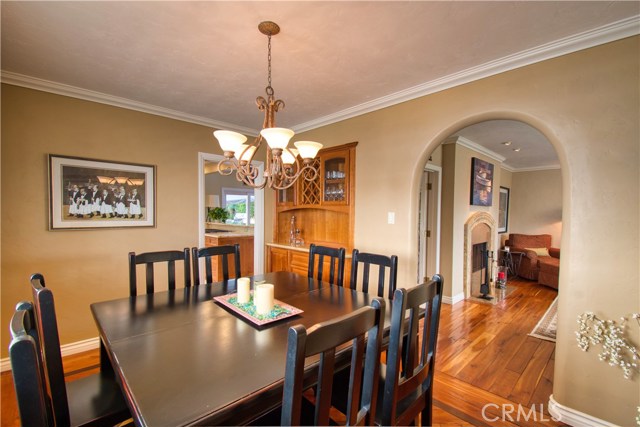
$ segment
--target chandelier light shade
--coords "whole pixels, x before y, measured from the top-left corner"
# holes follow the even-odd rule
[[[294,143],[294,144],[299,151],[299,154],[302,159],[314,159],[319,151],[322,147],[322,144],[312,141],[298,141]]]
[[[259,110],[265,113],[262,129],[252,144],[245,144],[247,138],[239,133],[226,130],[218,130],[213,133],[226,157],[218,163],[218,172],[223,175],[229,175],[235,171],[237,180],[248,186],[259,189],[267,187],[279,190],[291,187],[300,176],[311,182],[318,176],[318,171],[313,165],[313,160],[322,146],[319,142],[303,141],[294,142],[295,148],[288,148],[289,142],[295,133],[291,129],[275,127],[275,113],[285,106],[284,102],[275,98],[273,89],[271,85],[271,37],[279,33],[280,29],[278,25],[268,20],[259,24],[258,28],[261,33],[268,36],[268,84],[265,90],[266,98],[260,96],[255,100]],[[264,139],[267,143],[267,153],[264,173],[260,176],[258,167],[253,164],[253,158]]]
[[[246,142],[247,138],[243,135],[239,133],[232,131],[222,130],[218,130],[213,133],[216,138],[217,138],[221,148],[226,154],[228,152],[233,153],[239,151],[240,146]]]
[[[272,150],[277,149],[281,150],[286,148],[290,139],[294,136],[294,131],[284,128],[273,127],[264,129],[259,133],[266,139],[268,145]]]

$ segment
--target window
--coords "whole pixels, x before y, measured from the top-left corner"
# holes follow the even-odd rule
[[[223,203],[222,207],[226,209],[230,214],[227,223],[231,224],[250,225],[255,225],[255,197],[254,190],[238,188],[223,188],[222,191],[223,199]]]

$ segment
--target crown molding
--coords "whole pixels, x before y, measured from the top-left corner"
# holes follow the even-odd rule
[[[640,34],[640,14],[604,26],[548,43],[511,55],[437,79],[379,98],[294,126],[293,130],[297,132],[303,132],[355,117],[384,108],[461,85],[539,62],[632,36]]]
[[[254,129],[244,127],[182,112],[111,95],[38,78],[3,70],[1,76],[2,83],[33,89],[117,107],[128,109],[187,122],[218,129],[232,130],[250,136],[257,136],[258,132]]]
[[[397,92],[374,100],[351,107],[326,116],[299,124],[292,127],[295,132],[303,132],[331,124],[454,87],[546,60],[635,35],[640,34],[640,14],[632,17],[514,54]],[[1,74],[2,83],[29,88],[156,115],[214,128],[234,130],[249,136],[258,136],[258,130],[211,119],[111,95],[7,71],[3,70]]]
[[[559,170],[562,168],[558,165],[550,165],[548,166],[531,167],[521,168],[513,168],[512,172],[516,173],[523,172],[531,172],[542,171],[555,170]]]
[[[443,145],[452,144],[456,144],[460,145],[484,155],[489,157],[494,160],[504,164],[506,158],[495,152],[491,150],[468,139],[461,136],[453,136],[446,139],[443,143]]]

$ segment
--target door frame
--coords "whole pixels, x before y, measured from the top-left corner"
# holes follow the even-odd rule
[[[260,190],[254,189],[255,201],[254,247],[254,275],[265,273],[264,272],[264,190]],[[224,159],[224,156],[208,153],[198,152],[198,204],[198,243],[199,247],[204,247],[205,219],[205,178],[204,167],[204,161],[218,162]],[[260,161],[254,161],[251,163],[259,168],[259,176],[262,176],[264,171],[264,163]]]
[[[418,283],[421,283],[426,273],[426,264],[427,266],[426,255],[428,254],[426,239],[423,237],[427,227],[427,213],[423,212],[427,206],[426,202],[428,195],[425,178],[428,173],[434,173],[433,199],[435,202],[435,215],[434,240],[436,273],[440,273],[440,251],[441,229],[441,199],[442,177],[442,167],[431,164],[426,164],[423,170],[421,181],[420,194],[419,214],[418,235],[419,252],[420,256],[418,260]]]

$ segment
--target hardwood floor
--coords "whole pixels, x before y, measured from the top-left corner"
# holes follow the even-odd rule
[[[545,408],[552,390],[555,343],[527,336],[557,295],[555,290],[524,280],[511,280],[508,285],[516,289],[504,300],[495,305],[469,301],[464,301],[452,306],[443,303],[439,334],[434,391],[434,426],[448,427],[463,426],[557,426],[562,424],[552,421]],[[99,354],[96,350],[63,358],[66,376],[69,381],[99,371]],[[20,426],[16,405],[11,373],[5,371],[1,376],[1,413],[0,426]]]
[[[555,426],[563,424],[552,421],[546,409],[549,396],[552,392],[555,343],[528,336],[557,295],[557,291],[526,280],[511,280],[507,285],[515,289],[504,300],[495,305],[466,300],[455,305],[442,305],[436,364],[434,395],[434,406],[465,421],[467,425],[490,426]]]

